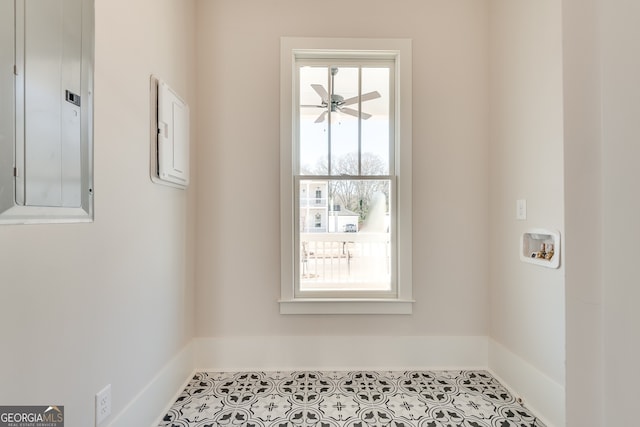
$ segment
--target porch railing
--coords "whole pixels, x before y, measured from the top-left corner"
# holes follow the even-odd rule
[[[389,288],[390,284],[391,259],[388,233],[373,233],[359,232],[353,233],[343,232],[341,233],[301,233],[300,262],[300,285],[302,290],[327,289],[349,289],[384,290]]]

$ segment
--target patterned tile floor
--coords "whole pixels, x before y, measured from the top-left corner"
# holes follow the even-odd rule
[[[303,371],[297,372],[285,372],[197,373],[160,423],[160,427],[202,427],[225,426],[287,427],[379,427],[544,427],[543,423],[517,401],[501,384],[486,371],[482,371],[330,372]]]

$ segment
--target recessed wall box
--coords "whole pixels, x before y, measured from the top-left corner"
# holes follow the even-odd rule
[[[541,229],[532,229],[522,234],[520,249],[520,260],[549,268],[558,268],[560,264],[560,233],[556,231]]]
[[[152,125],[152,143],[151,180],[156,183],[181,188],[186,188],[189,182],[189,107],[165,82],[151,76],[152,99],[155,98],[155,119]]]

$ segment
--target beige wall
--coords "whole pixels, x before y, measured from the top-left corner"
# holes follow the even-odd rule
[[[563,0],[565,76],[566,83],[565,98],[566,123],[565,159],[567,226],[573,242],[567,262],[567,426],[637,425],[637,384],[640,379],[640,338],[637,327],[640,321],[637,260],[640,255],[638,243],[640,236],[640,197],[637,190],[640,173],[638,168],[640,127],[637,118],[640,114],[640,59],[634,53],[640,34],[637,23],[640,18],[640,6],[636,2],[611,0]]]
[[[602,338],[602,169],[600,75],[598,0],[563,0],[564,115],[565,205],[566,236],[565,241],[566,303],[566,357],[567,427],[594,427],[626,424],[605,422],[603,417]]]
[[[0,355],[0,400],[1,404],[61,404],[65,406],[66,426],[94,426],[94,395],[105,385],[112,384],[113,415],[120,412],[188,342],[193,334],[193,266],[194,214],[188,212],[188,204],[193,201],[195,186],[185,192],[155,185],[149,180],[149,75],[154,72],[169,83],[191,103],[195,104],[194,39],[194,2],[181,0],[97,0],[96,8],[95,127],[95,222],[90,224],[19,226],[0,226],[0,293],[2,301],[0,312],[0,336],[2,340]],[[167,390],[155,412],[140,414],[140,425],[150,425],[175,390]]]
[[[556,0],[528,1],[492,0],[490,10],[491,54],[490,71],[491,122],[489,168],[491,172],[490,206],[491,254],[490,282],[491,290],[491,320],[490,337],[560,385],[564,385],[565,366],[564,301],[564,263],[557,269],[550,269],[519,261],[519,244],[522,233],[532,228],[542,228],[564,232],[562,60],[561,5]],[[516,203],[518,199],[527,199],[527,220],[516,221]],[[492,364],[490,359],[490,366],[511,381],[501,366]]]
[[[399,5],[386,1],[325,1],[321,6],[295,0],[241,1],[198,1],[198,166],[197,335],[203,337],[269,335],[487,335],[488,270],[487,69],[487,10],[485,1],[412,0]],[[392,37],[413,39],[413,212],[414,315],[408,316],[285,316],[279,314],[280,271],[279,188],[279,49],[281,36]]]
[[[640,29],[637,24],[640,19],[640,4],[628,0],[607,1],[601,0],[599,4],[601,13],[600,29],[601,33],[601,56],[602,84],[601,88],[602,112],[602,217],[603,314],[604,396],[606,425],[631,425],[637,423],[638,391],[636,385],[640,380],[640,335],[637,328],[640,323],[640,311],[638,305],[640,294],[638,263],[640,256],[640,195],[639,191],[640,173],[638,166],[640,155],[640,58],[637,52],[637,42],[640,38]]]

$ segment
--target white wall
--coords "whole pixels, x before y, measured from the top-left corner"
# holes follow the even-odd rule
[[[565,337],[564,330],[564,263],[557,269],[550,269],[519,261],[519,243],[522,233],[532,228],[544,228],[564,232],[563,187],[562,37],[560,3],[554,0],[528,1],[492,0],[490,4],[490,82],[491,114],[489,167],[490,171],[490,255],[491,318],[490,335],[495,345],[490,346],[489,365],[497,374],[520,392],[527,403],[544,414],[553,425],[564,425],[564,416]],[[517,199],[527,199],[527,220],[516,221],[516,203]],[[533,386],[542,380],[553,390],[548,393],[536,393]],[[522,370],[513,368],[522,364]]]
[[[156,73],[168,82],[193,105],[195,96],[194,2],[181,0],[97,0],[96,8],[95,127],[95,222],[90,224],[19,226],[0,226],[0,292],[2,303],[0,314],[0,336],[2,340],[0,355],[0,401],[3,405],[58,404],[65,406],[66,426],[94,426],[94,394],[107,384],[112,386],[114,420],[155,375],[181,351],[193,335],[194,268],[193,264],[194,214],[187,211],[196,189],[192,187],[186,192],[154,185],[149,180],[149,74]],[[127,425],[150,425],[186,376],[186,371],[177,383],[161,392],[158,401],[151,403],[149,411],[137,414],[136,422]]]
[[[332,336],[466,336],[487,335],[488,272],[487,67],[487,10],[485,1],[411,0],[398,4],[381,0],[326,1],[316,5],[296,0],[275,1],[198,1],[198,111],[199,125],[198,188],[197,336],[212,337],[327,335]],[[309,316],[279,315],[278,301],[280,288],[279,253],[279,49],[281,36],[390,37],[413,39],[413,117],[414,295],[416,302],[413,316]]]

